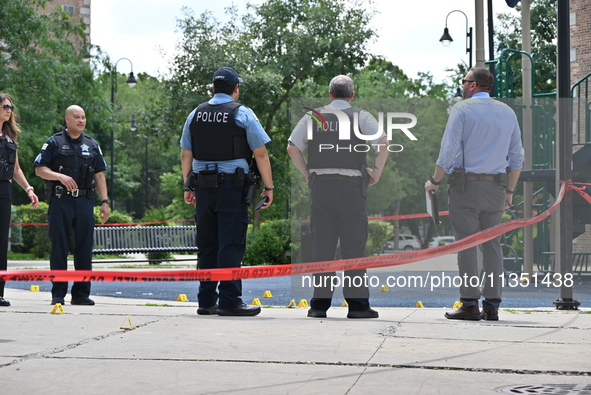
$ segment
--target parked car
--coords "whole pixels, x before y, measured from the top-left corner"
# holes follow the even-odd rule
[[[415,235],[405,234],[400,234],[399,237],[398,248],[404,250],[417,250],[421,248],[421,244],[419,239]],[[386,250],[394,250],[394,240],[393,237],[391,241],[387,241],[383,249]]]
[[[436,237],[435,237],[429,242],[428,247],[429,248],[437,247],[441,245],[445,245],[450,244],[456,241],[454,236],[438,236]]]

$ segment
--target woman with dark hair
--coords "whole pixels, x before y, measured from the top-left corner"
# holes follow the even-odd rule
[[[12,191],[12,179],[14,179],[26,192],[32,203],[32,207],[37,208],[39,201],[37,196],[34,192],[34,188],[29,184],[19,164],[17,150],[18,133],[20,133],[20,129],[16,121],[15,109],[12,103],[12,99],[8,94],[0,93],[0,270],[7,270],[7,258],[9,235],[9,229],[11,217]],[[5,282],[0,280],[0,306],[10,306],[10,303],[4,299],[4,290]]]

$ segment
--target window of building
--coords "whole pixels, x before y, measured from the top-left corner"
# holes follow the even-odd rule
[[[75,7],[71,5],[62,5],[62,10],[71,14],[73,14],[75,10]]]

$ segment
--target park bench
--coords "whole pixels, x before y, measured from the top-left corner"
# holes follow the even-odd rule
[[[591,272],[591,266],[590,261],[591,253],[587,252],[573,252],[572,273],[580,275]],[[542,252],[542,265],[538,264],[539,270],[543,272],[555,272],[554,252]]]
[[[196,243],[196,226],[98,226],[94,228],[94,238],[93,255],[102,254],[128,254],[141,253],[145,254],[156,253],[192,252],[197,254],[198,250]],[[157,261],[157,259],[148,259],[147,261]]]

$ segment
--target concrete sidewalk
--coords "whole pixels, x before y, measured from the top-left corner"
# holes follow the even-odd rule
[[[306,308],[265,308],[258,317],[197,316],[195,302],[164,302],[94,296],[96,306],[72,306],[66,297],[65,314],[51,314],[50,293],[10,290],[11,307],[0,308],[0,394],[41,393],[84,394],[457,394],[534,393],[554,394],[591,393],[591,311],[587,307],[577,311],[560,311],[550,308],[501,310],[499,322],[448,321],[443,316],[445,309],[413,308],[379,308],[380,318],[371,320],[346,319],[346,307],[331,308],[326,319],[306,318]],[[500,392],[502,387],[538,385],[537,392]]]

